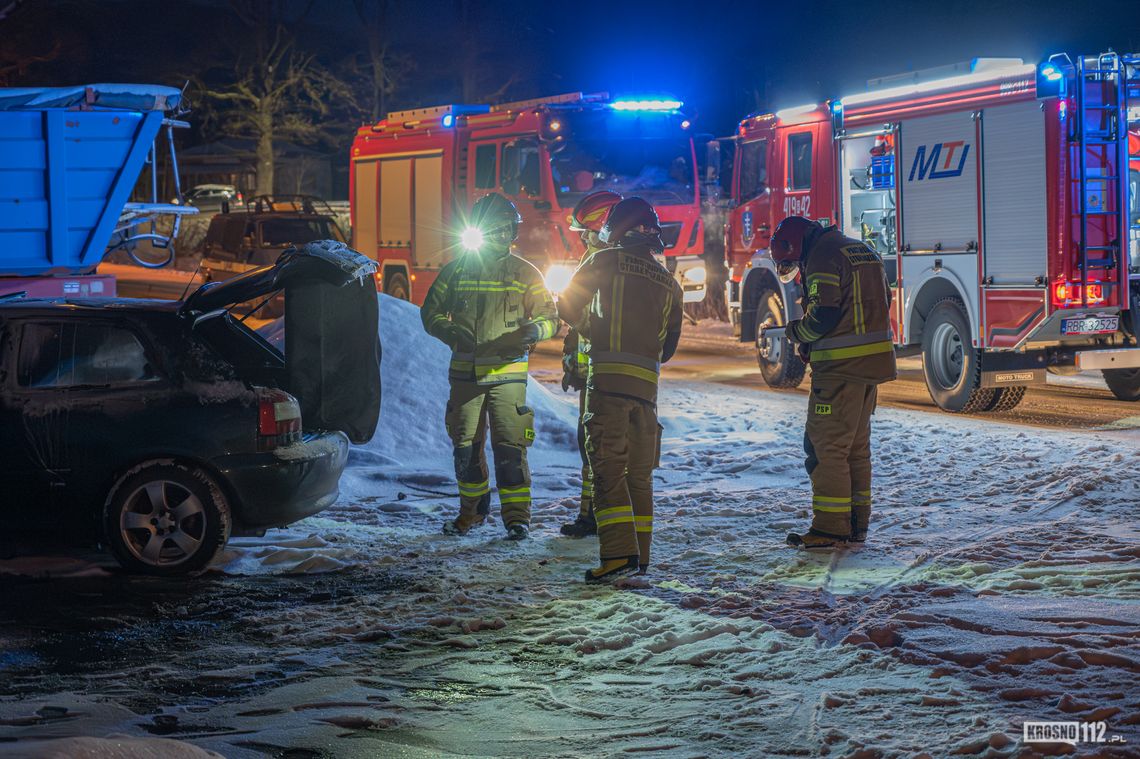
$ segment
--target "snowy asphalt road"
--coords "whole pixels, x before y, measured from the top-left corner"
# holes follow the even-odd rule
[[[802,396],[667,378],[660,405],[666,430],[652,573],[614,588],[585,587],[577,578],[596,557],[596,541],[562,539],[557,526],[573,514],[578,483],[572,395],[531,387],[540,435],[531,453],[536,494],[532,541],[507,543],[498,524],[457,539],[437,533],[454,506],[441,418],[445,352],[416,331],[413,308],[382,300],[386,352],[384,425],[373,442],[353,450],[339,503],[322,514],[261,538],[236,540],[204,578],[175,582],[126,577],[95,556],[0,561],[0,756],[33,756],[76,736],[124,736],[160,756],[206,750],[230,757],[647,756],[1027,757],[1075,753],[1065,745],[1026,747],[1020,741],[1023,720],[1101,721],[1128,744],[1079,747],[1077,756],[1136,757],[1140,739],[1140,434],[1129,430],[1071,433],[888,407],[875,418],[876,510],[868,546],[821,556],[784,548],[783,534],[808,520],[811,498],[801,462]],[[416,355],[414,371],[390,360],[393,355]]]
[[[1096,372],[1072,377],[1047,376],[1048,386],[1031,388],[1020,405],[1012,411],[999,414],[975,415],[1004,422],[1051,428],[1085,430],[1102,427],[1123,428],[1140,428],[1140,404],[1117,401]],[[665,376],[675,379],[710,382],[780,394],[798,394],[806,396],[808,379],[796,391],[772,390],[766,385],[756,365],[754,346],[733,339],[728,324],[704,320],[696,327],[687,324],[678,353],[664,368]],[[880,388],[880,403],[886,406],[943,414],[931,400],[923,379],[920,358],[901,359],[899,379]],[[560,342],[551,341],[540,346],[531,363],[534,375],[544,382],[555,383],[560,381]]]

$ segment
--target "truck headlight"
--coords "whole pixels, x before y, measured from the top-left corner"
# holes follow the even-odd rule
[[[694,284],[702,284],[706,281],[707,273],[703,265],[684,270],[683,275],[684,279]]]
[[[570,282],[575,271],[574,267],[562,264],[556,264],[549,266],[544,276],[547,289],[554,294],[560,294],[566,289]]]

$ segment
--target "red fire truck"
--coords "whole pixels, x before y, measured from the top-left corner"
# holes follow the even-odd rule
[[[380,262],[380,290],[421,304],[438,271],[459,252],[459,237],[467,210],[478,197],[494,191],[513,199],[523,217],[517,251],[544,272],[548,286],[556,293],[566,286],[584,249],[578,235],[569,230],[569,214],[576,202],[590,192],[604,189],[643,197],[657,207],[667,248],[663,261],[683,285],[686,302],[703,300],[705,289],[699,191],[690,120],[680,111],[682,102],[670,100],[610,100],[606,94],[572,94],[493,106],[451,105],[393,113],[379,123],[359,129],[352,148],[350,192],[354,247]]]
[[[734,205],[725,228],[729,302],[738,316],[742,341],[756,341],[762,376],[774,387],[796,387],[806,370],[785,341],[760,338],[758,327],[767,320],[778,326],[801,315],[799,284],[780,285],[767,249],[772,229],[789,214],[837,225],[846,235],[863,240],[882,255],[894,293],[891,328],[901,356],[921,354],[926,383],[936,405],[951,412],[996,411],[1014,408],[1030,385],[1043,382],[1046,370],[1061,374],[1098,368],[1118,399],[1140,400],[1140,260],[1129,260],[1128,103],[1140,104],[1140,57],[1109,54],[1087,57],[1055,56],[1036,67],[1014,59],[980,59],[943,70],[873,81],[868,91],[820,104],[749,117],[739,124],[732,182]]]

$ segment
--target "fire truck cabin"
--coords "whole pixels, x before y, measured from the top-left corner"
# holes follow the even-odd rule
[[[464,215],[478,197],[496,191],[515,202],[523,218],[515,251],[541,269],[552,292],[564,289],[585,249],[577,234],[569,230],[569,213],[580,198],[594,191],[611,190],[627,196],[639,195],[654,205],[661,219],[667,251],[661,259],[682,285],[687,303],[702,300],[706,291],[696,163],[690,121],[680,110],[682,103],[670,100],[610,100],[607,95],[572,94],[493,106],[452,105],[392,113],[384,121],[359,129],[352,148],[350,190],[354,246],[380,263],[380,290],[421,304],[440,268],[459,254]]]

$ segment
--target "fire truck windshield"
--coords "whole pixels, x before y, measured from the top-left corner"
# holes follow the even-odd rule
[[[567,115],[568,127],[564,140],[550,146],[552,175],[560,206],[570,207],[582,197],[594,191],[608,190],[627,195],[638,195],[657,205],[681,205],[693,203],[695,198],[695,172],[693,167],[691,138],[680,126],[681,118],[676,114],[631,114],[607,112],[581,112]]]

